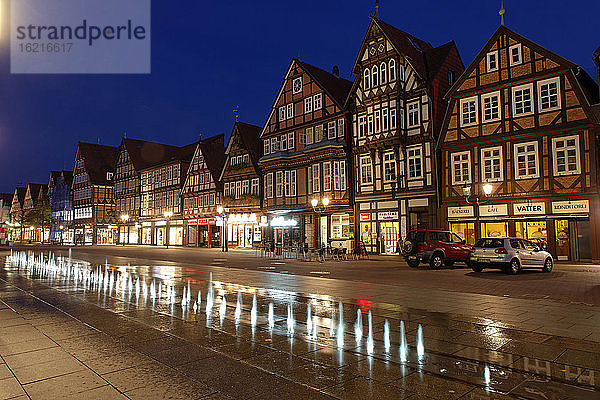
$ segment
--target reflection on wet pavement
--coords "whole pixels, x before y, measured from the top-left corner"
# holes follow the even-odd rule
[[[489,398],[561,399],[598,398],[600,384],[596,371],[600,369],[600,345],[583,340],[563,338],[491,324],[486,318],[463,318],[445,313],[435,313],[404,306],[369,302],[363,299],[337,299],[325,294],[304,293],[248,286],[222,281],[211,273],[186,272],[184,268],[170,266],[102,265],[45,254],[14,253],[7,257],[5,269],[122,316],[123,326],[112,320],[109,327],[101,317],[89,325],[101,331],[107,330],[142,353],[152,352],[152,357],[168,365],[199,371],[220,362],[220,367],[235,370],[235,363],[250,365],[337,398],[415,398],[419,397],[484,399]],[[132,329],[131,321],[139,323]]]

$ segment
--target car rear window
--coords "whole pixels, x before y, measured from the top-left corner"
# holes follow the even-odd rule
[[[504,247],[504,241],[500,239],[480,239],[478,240],[477,240],[474,246],[476,247],[483,248],[495,248]]]
[[[407,239],[412,240],[418,242],[423,242],[425,239],[425,232],[423,231],[412,231],[408,233],[407,238]]]

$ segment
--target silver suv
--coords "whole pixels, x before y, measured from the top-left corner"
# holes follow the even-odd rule
[[[469,262],[470,267],[476,272],[480,272],[485,268],[499,268],[510,274],[516,274],[523,268],[541,268],[545,272],[550,272],[553,268],[553,259],[550,253],[539,248],[540,247],[531,241],[517,238],[483,238],[476,241],[474,246],[474,250],[470,257]]]

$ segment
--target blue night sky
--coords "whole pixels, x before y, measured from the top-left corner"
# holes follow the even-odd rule
[[[290,60],[294,56],[327,70],[338,63],[343,77],[350,78],[350,71],[374,7],[374,1],[310,0],[292,3],[281,1],[196,1],[176,2],[152,1],[152,75],[11,75],[6,13],[3,9],[0,39],[0,191],[13,193],[15,184],[33,182],[47,183],[50,169],[71,169],[77,140],[118,145],[123,132],[131,137],[181,145],[195,141],[201,131],[205,137],[221,133],[230,133],[234,119],[232,110],[236,104],[240,106],[240,120],[260,125],[264,122]],[[499,1],[486,0],[424,1],[416,2],[381,0],[380,19],[435,45],[456,41],[464,63],[468,65],[499,25]],[[600,43],[599,31],[600,0],[588,0],[568,2],[555,0],[541,1],[505,0],[506,26],[583,67],[593,77],[597,77],[591,56]]]

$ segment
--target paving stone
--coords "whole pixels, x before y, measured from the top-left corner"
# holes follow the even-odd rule
[[[39,381],[24,385],[24,388],[29,396],[34,400],[45,400],[65,397],[71,395],[84,392],[98,387],[105,386],[106,382],[89,370],[84,370]]]
[[[362,377],[357,377],[357,378],[344,382],[337,386],[332,387],[322,390],[326,393],[340,399],[346,399],[350,400],[361,399],[404,399],[409,398],[412,393],[405,391],[400,388],[384,384]]]
[[[19,382],[14,377],[11,377],[0,380],[0,399],[4,400],[5,399],[11,399],[16,397],[25,395],[25,392]]]
[[[32,364],[25,366],[16,367],[12,369],[14,374],[22,384],[26,384],[32,382],[55,377],[86,369],[85,365],[72,357],[66,358],[49,361],[42,363]]]
[[[12,355],[3,357],[11,368],[17,368],[54,361],[59,362],[64,359],[73,358],[70,354],[59,347],[53,347],[45,349],[36,350],[29,352]]]
[[[565,351],[565,346],[549,345],[542,343],[534,343],[522,342],[513,340],[502,346],[499,350],[506,353],[517,354],[519,355],[532,357],[537,359],[541,359],[551,361],[555,360],[559,355]]]
[[[425,394],[437,399],[456,399],[462,396],[472,390],[474,386],[462,383],[456,380],[444,379],[428,373],[422,373],[416,372],[393,382],[392,384],[410,393]]]
[[[125,395],[121,393],[110,385],[107,385],[92,389],[78,393],[69,395],[63,398],[66,400],[79,400],[83,399],[88,400],[124,400],[128,399]]]
[[[560,355],[556,360],[557,363],[563,363],[571,365],[580,366],[589,369],[600,370],[600,354],[571,349],[568,349]]]

